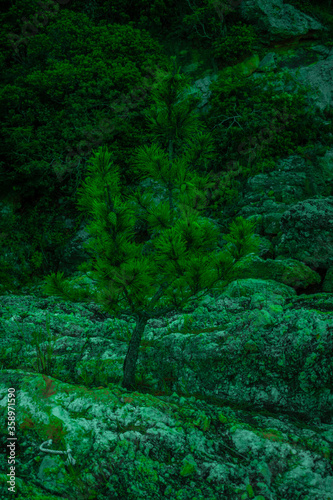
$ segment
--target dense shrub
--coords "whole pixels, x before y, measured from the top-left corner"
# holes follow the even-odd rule
[[[223,65],[232,65],[237,63],[241,59],[251,54],[253,50],[253,46],[258,40],[258,39],[253,26],[244,24],[240,22],[232,26],[227,35],[224,39],[220,39],[213,42],[214,53],[214,57],[222,62]]]
[[[9,218],[4,208],[0,213],[0,260],[1,266],[0,275],[1,293],[5,290],[17,291],[22,286],[26,286],[39,280],[50,270],[56,272],[62,257],[64,245],[68,242],[79,228],[82,221],[82,216],[77,218],[73,229],[69,230],[63,222],[67,218],[75,219],[76,214],[70,212],[68,205],[62,207],[58,204],[54,206],[44,198],[34,207],[27,210],[23,208]]]
[[[183,23],[190,28],[189,38],[192,39],[210,40],[211,42],[216,39],[225,36],[226,32],[226,17],[233,9],[225,3],[218,3],[213,0],[202,0],[199,5],[188,2],[191,7],[191,13],[183,17]]]
[[[95,147],[103,143],[108,144],[121,171],[123,184],[134,180],[130,170],[130,156],[135,147],[149,141],[149,136],[143,114],[150,101],[149,90],[159,68],[167,68],[169,61],[162,53],[161,47],[146,31],[136,29],[130,24],[125,26],[115,25],[94,26],[86,15],[61,8],[55,16],[20,48],[19,55],[11,54],[9,39],[6,48],[6,57],[1,59],[4,77],[0,89],[0,109],[2,120],[0,128],[2,160],[0,164],[0,200],[14,189],[22,204],[15,230],[17,241],[11,236],[15,233],[5,226],[2,231],[9,235],[6,239],[6,247],[21,248],[22,258],[13,269],[13,262],[8,272],[17,275],[20,268],[24,275],[31,272],[38,273],[39,268],[49,273],[56,263],[51,263],[49,252],[59,253],[64,240],[70,236],[59,219],[59,198],[66,200],[67,216],[73,210],[76,190],[85,171],[85,165]],[[43,242],[39,241],[42,233],[47,234]],[[29,214],[37,219],[29,221]],[[32,262],[32,269],[24,264]]]
[[[189,12],[189,6],[187,0],[119,0],[115,1],[93,0],[86,2],[86,0],[71,0],[69,7],[71,11],[87,14],[90,20],[99,25],[113,24],[126,25],[130,23],[134,23],[136,28],[143,29],[147,29],[154,35],[163,33],[168,34],[181,26],[181,21],[185,13]]]
[[[140,112],[147,102],[149,81],[153,79],[158,63],[167,64],[161,55],[161,47],[145,32],[134,29],[131,25],[125,26],[112,25],[99,27],[93,26],[85,15],[62,10],[54,21],[47,26],[44,33],[37,34],[29,40],[26,57],[30,66],[24,71],[15,65],[11,69],[12,83],[1,88],[0,105],[3,121],[3,133],[5,142],[6,167],[2,167],[3,175],[13,174],[10,180],[32,196],[37,189],[58,189],[66,180],[67,194],[77,186],[75,172],[91,150],[103,141],[113,143],[116,135],[123,151],[128,143],[143,135],[140,117]],[[136,95],[131,95],[134,87]]]
[[[0,103],[1,123],[0,200],[14,188],[23,203],[14,225],[2,218],[1,233],[7,236],[0,241],[2,249],[15,248],[11,263],[3,257],[1,281],[10,283],[23,273],[25,279],[55,270],[64,244],[70,236],[62,222],[62,215],[77,218],[74,201],[77,188],[85,174],[86,163],[98,145],[106,144],[113,153],[115,162],[120,168],[123,186],[137,181],[131,169],[132,153],[138,145],[151,144],[151,136],[144,118],[144,111],[151,105],[150,92],[158,68],[168,69],[169,63],[159,43],[143,28],[147,26],[174,32],[177,22],[184,18],[180,32],[190,32],[193,42],[207,42],[224,65],[231,64],[250,53],[257,39],[253,28],[238,22],[236,14],[225,12],[225,26],[221,24],[221,17],[213,0],[182,1],[170,0],[119,0],[115,2],[73,0],[68,4],[59,4],[46,25],[39,26],[20,47],[16,55],[7,34],[20,33],[26,19],[31,20],[41,8],[37,1],[18,0],[0,15]],[[304,110],[305,89],[277,92],[273,87],[264,92],[263,87],[274,74],[260,81],[233,76],[229,78],[222,77],[212,85],[211,111],[206,121],[215,138],[218,159],[212,163],[216,184],[208,194],[210,210],[212,214],[225,202],[236,203],[241,183],[247,176],[273,169],[278,158],[318,141],[325,145],[329,144],[331,127]],[[271,130],[274,112],[277,134],[268,142],[265,129]],[[301,2],[300,9],[310,8],[318,14],[316,5]],[[328,16],[327,25],[333,26],[333,16]],[[60,210],[59,198],[66,201]],[[286,113],[290,115],[287,122],[283,120]],[[291,0],[291,4],[297,6],[298,0]]]
[[[293,82],[292,77],[286,72],[280,72],[280,78],[283,83],[281,90],[276,90],[276,75],[270,73],[259,79],[248,78],[231,74],[226,78],[222,76],[211,85],[211,109],[208,116],[207,121],[215,137],[223,161],[216,165],[216,171],[234,169],[234,165],[238,162],[241,172],[247,176],[256,174],[265,171],[265,166],[272,168],[277,159],[293,153],[297,147],[318,142],[328,146],[330,142],[329,134],[332,130],[331,124],[325,125],[322,121],[314,119],[313,110],[305,111],[306,97],[310,89]],[[288,84],[292,87],[287,91]]]
[[[210,110],[205,121],[215,139],[217,158],[211,162],[212,174],[216,181],[215,187],[210,191],[207,215],[213,216],[214,213],[220,212],[225,204],[231,208],[238,203],[241,188],[249,176],[274,170],[278,159],[302,151],[309,151],[314,148],[323,155],[331,143],[332,123],[327,119],[333,114],[329,111],[313,114],[313,106],[308,110],[304,110],[311,88],[297,83],[287,71],[282,71],[279,77],[282,83],[279,91],[276,87],[277,75],[272,72],[262,76],[258,79],[240,76],[233,72],[221,72],[219,78],[211,84]]]

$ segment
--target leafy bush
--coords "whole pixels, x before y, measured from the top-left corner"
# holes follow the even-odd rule
[[[3,120],[3,133],[5,137],[6,167],[2,167],[4,177],[14,173],[11,180],[22,193],[32,197],[38,188],[52,191],[61,185],[64,194],[68,196],[76,185],[80,167],[90,150],[103,141],[113,143],[116,135],[122,151],[137,138],[142,135],[143,124],[139,114],[148,98],[148,80],[152,78],[159,62],[166,64],[166,59],[161,56],[161,47],[144,31],[140,31],[130,26],[94,26],[85,15],[64,10],[59,12],[57,18],[45,28],[43,33],[37,34],[29,40],[26,58],[29,62],[29,68],[14,79],[14,72],[20,68],[14,66],[8,75],[14,81],[1,89],[0,104]]]
[[[85,14],[61,9],[49,23],[28,40],[27,44],[20,47],[19,57],[21,61],[17,63],[7,44],[6,51],[7,60],[1,59],[5,82],[0,89],[0,109],[2,120],[0,131],[2,138],[2,155],[4,159],[0,164],[0,199],[4,199],[14,188],[22,206],[22,213],[17,213],[18,220],[14,232],[3,226],[2,231],[7,234],[6,246],[12,249],[22,249],[22,263],[16,262],[15,269],[8,267],[6,274],[20,275],[19,269],[25,267],[23,280],[30,279],[31,274],[46,273],[55,270],[63,242],[70,237],[59,220],[58,200],[63,197],[67,205],[63,213],[67,215],[77,211],[74,205],[75,193],[85,169],[85,164],[91,150],[102,143],[109,144],[115,158],[122,170],[122,180],[125,185],[129,176],[130,152],[137,146],[148,141],[149,136],[142,113],[149,102],[149,88],[158,67],[168,67],[168,59],[161,54],[161,47],[146,31],[135,29],[130,25],[122,26],[116,25],[94,26]],[[36,266],[40,261],[40,254],[44,254],[42,264]]]
[[[279,76],[283,84],[281,90],[276,90],[276,75],[272,72],[257,79],[231,74],[227,77],[221,75],[219,79],[211,84],[211,108],[207,118],[207,123],[215,137],[216,143],[220,153],[219,157],[224,158],[223,162],[215,165],[214,170],[234,171],[247,177],[274,168],[275,161],[284,156],[294,153],[298,146],[303,146],[317,142],[326,145],[330,144],[331,123],[326,125],[318,118],[313,116],[313,106],[309,111],[305,111],[306,98],[311,88],[295,83],[287,71],[282,71]],[[287,86],[291,84],[294,88],[286,90]]]
[[[191,31],[188,36],[192,39],[211,40],[219,38],[224,36],[226,31],[226,26],[223,26],[225,16],[233,10],[226,4],[222,3],[218,4],[213,0],[204,0],[201,2],[202,6],[192,5],[188,2],[191,8],[191,13],[184,16],[183,23],[191,28]]]
[[[71,216],[70,212],[66,211],[66,206],[56,209],[51,200],[42,199],[35,207],[22,210],[23,214],[17,213],[13,219],[0,215],[0,229],[2,237],[0,240],[1,260],[0,280],[2,286],[1,292],[8,290],[17,292],[22,285],[28,286],[38,280],[47,272],[58,269],[59,263],[62,259],[63,247],[78,229],[83,217],[78,217],[73,229],[69,230],[66,226],[64,220]]]
[[[165,30],[167,33],[174,25],[179,23],[183,13],[189,9],[186,0],[118,0],[110,2],[99,1],[100,5],[94,9],[94,19],[101,24],[108,23],[127,24],[133,21],[139,29],[145,28],[151,31],[158,31]],[[76,10],[87,12],[87,7],[80,2],[77,2]]]
[[[246,25],[241,22],[239,22],[231,28],[225,39],[220,39],[214,42],[213,41],[214,57],[219,60],[222,60],[223,65],[232,65],[237,63],[242,58],[252,53],[253,49],[253,44],[259,40],[254,30],[254,27],[250,25]]]

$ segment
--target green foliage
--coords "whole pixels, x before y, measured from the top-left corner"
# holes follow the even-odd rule
[[[280,91],[275,88],[276,76],[272,72],[257,79],[244,77],[230,74],[226,77],[221,76],[217,81],[212,83],[210,88],[212,92],[211,101],[212,107],[208,115],[207,124],[212,131],[220,156],[224,158],[223,163],[214,166],[215,172],[219,169],[234,171],[246,177],[274,168],[274,162],[281,157],[294,153],[298,146],[310,143],[319,142],[329,144],[330,139],[329,134],[332,128],[331,124],[326,125],[313,115],[313,108],[305,112],[306,98],[311,88],[296,83],[286,71],[280,73],[280,79],[283,84]],[[286,90],[287,84],[294,88]]]
[[[159,64],[166,67],[169,63],[161,53],[161,48],[146,32],[135,29],[130,25],[124,26],[110,25],[95,27],[86,15],[61,8],[56,16],[50,17],[49,22],[20,45],[17,56],[8,38],[4,36],[4,83],[0,90],[0,99],[2,150],[4,161],[0,163],[0,200],[14,191],[24,207],[24,212],[17,213],[17,224],[13,230],[2,229],[8,236],[2,246],[11,248],[14,260],[5,267],[2,272],[13,276],[25,285],[32,276],[56,270],[61,254],[61,249],[70,236],[59,219],[58,199],[66,199],[65,215],[75,211],[75,218],[78,214],[75,205],[75,193],[85,170],[85,164],[92,148],[102,143],[109,144],[122,171],[122,182],[126,185],[127,166],[132,148],[147,141],[144,119],[142,113],[149,101],[149,82]],[[32,7],[21,1],[15,10],[28,19],[34,14]],[[7,25],[7,32],[19,31],[20,23],[15,27]],[[3,281],[12,288],[12,279],[3,277]],[[12,19],[8,13],[3,19]],[[40,261],[43,254],[42,265],[36,266]]]
[[[53,354],[54,349],[54,345],[52,342],[52,335],[49,329],[49,317],[46,323],[46,327],[48,336],[48,343],[46,347],[42,348],[41,344],[44,340],[43,337],[42,330],[33,332],[33,339],[32,344],[36,349],[36,361],[34,367],[37,373],[42,373],[48,375],[52,375],[55,362]]]
[[[22,282],[25,284],[29,281],[28,275],[30,270],[25,258],[25,250],[20,239],[20,234],[12,234],[6,233],[7,237],[1,241],[0,248],[1,252],[0,259],[0,274],[1,292],[12,290],[12,291],[17,290]]]
[[[18,292],[21,286],[28,286],[42,277],[45,273],[57,270],[62,259],[64,245],[73,237],[73,232],[77,231],[82,221],[81,216],[77,219],[72,230],[67,229],[64,219],[69,217],[70,213],[66,211],[66,207],[58,210],[58,214],[52,206],[52,200],[43,200],[33,208],[24,211],[24,217],[17,213],[9,217],[7,213],[0,214],[0,230],[2,236],[0,240],[1,260],[2,264],[0,273],[1,277],[2,291],[10,290]]]
[[[13,64],[8,73],[10,83],[1,89],[0,98],[3,133],[5,137],[6,167],[2,167],[2,177],[11,176],[11,180],[23,194],[31,196],[39,189],[56,190],[61,181],[63,194],[71,195],[78,182],[78,167],[92,147],[103,142],[113,142],[115,133],[120,136],[122,155],[126,157],[123,146],[131,139],[132,146],[135,137],[141,136],[138,113],[147,99],[147,83],[158,62],[162,62],[161,48],[146,32],[135,29],[130,25],[124,26],[111,25],[94,27],[86,15],[62,9],[53,21],[29,40],[24,58],[27,63],[23,69]],[[124,94],[130,95],[129,103],[123,100]],[[129,116],[126,121],[121,114],[125,112]],[[73,149],[68,149],[68,143],[74,145]],[[133,94],[133,87],[138,89]],[[136,108],[133,114],[131,108]]]
[[[196,15],[188,2],[156,1],[152,3],[125,0],[110,4],[98,4],[92,18],[82,2],[76,2],[73,11],[62,5],[48,12],[49,19],[20,44],[16,55],[7,33],[19,33],[27,18],[31,22],[40,8],[39,3],[21,0],[2,14],[3,56],[0,60],[3,70],[0,98],[2,149],[4,161],[0,163],[0,198],[14,190],[21,199],[24,210],[17,214],[18,220],[14,231],[2,230],[8,235],[2,248],[15,248],[15,256],[2,268],[3,280],[13,289],[13,279],[24,282],[57,269],[63,246],[70,237],[54,210],[60,196],[68,201],[66,210],[77,214],[75,203],[76,192],[84,175],[91,150],[103,143],[112,151],[114,162],[119,166],[121,185],[134,184],[140,177],[140,171],[133,169],[133,150],[153,142],[163,149],[168,149],[168,140],[156,120],[161,111],[152,104],[154,97],[150,91],[153,80],[163,76],[159,70],[170,66],[160,47],[145,30],[136,29],[126,17],[124,26],[109,23],[118,22],[116,11],[126,13],[135,21],[147,12],[164,18],[175,8]],[[209,123],[215,138],[215,155],[192,158],[191,163],[197,170],[206,171],[208,162],[215,161],[214,186],[205,190],[205,198],[199,196],[195,208],[206,206],[207,212],[214,213],[225,203],[231,204],[237,201],[239,186],[238,177],[274,169],[275,158],[294,150],[296,145],[319,138],[329,145],[328,129],[311,117],[302,117],[301,93],[281,94],[273,101],[269,92],[261,94],[258,103],[258,85],[246,79],[239,85],[233,78],[234,91],[227,93],[227,78],[224,82],[224,93],[212,100],[212,112]],[[203,23],[210,45],[217,36],[221,42],[219,17],[229,15],[222,5],[206,0],[197,4],[205,16],[196,22],[199,33]],[[292,105],[300,116],[291,126],[276,134],[270,145],[261,140],[261,130],[271,127],[271,101],[280,110]],[[247,27],[239,24],[232,28],[234,42],[243,48],[251,38]],[[181,120],[170,125],[176,129],[173,147],[175,153],[193,151],[193,143],[184,144],[177,131],[182,124]],[[186,101],[180,99],[184,120],[190,120],[197,101],[193,97]],[[208,134],[201,134],[200,141],[208,153]],[[219,116],[222,111],[227,121],[221,124]],[[230,128],[236,105],[238,115]],[[222,42],[229,44],[230,36]],[[95,26],[92,19],[101,21]],[[198,121],[197,130],[203,128]],[[259,144],[251,144],[252,139]]]
[[[43,259],[43,256],[41,252],[36,251],[32,256],[31,258],[31,262],[34,267],[34,268],[38,269],[41,267]]]
[[[18,285],[18,282],[13,275],[12,271],[12,267],[9,262],[6,261],[3,256],[0,256],[0,279],[1,287],[0,289],[1,293],[5,293],[11,290],[11,289],[15,289]]]
[[[202,7],[192,4],[188,1],[188,5],[190,6],[192,13],[183,17],[183,23],[191,27],[191,31],[189,34],[189,38],[202,40],[203,39],[215,40],[226,35],[225,17],[228,13],[233,12],[233,10],[229,2],[218,2],[215,0],[201,0]]]
[[[98,149],[88,167],[88,175],[79,191],[78,209],[90,213],[93,222],[86,228],[93,238],[85,246],[91,256],[90,264],[81,266],[81,270],[91,269],[99,290],[94,298],[109,314],[134,316],[137,321],[125,360],[123,387],[130,388],[135,385],[135,373],[141,338],[147,320],[176,309],[182,309],[192,297],[205,294],[212,289],[223,289],[236,261],[256,249],[258,244],[251,237],[252,226],[238,218],[231,230],[230,240],[235,246],[229,251],[219,252],[217,244],[219,230],[205,218],[200,217],[198,209],[194,208],[204,197],[201,192],[209,183],[209,176],[201,177],[190,169],[190,164],[200,163],[205,156],[212,154],[212,148],[204,149],[212,138],[196,131],[197,118],[191,110],[184,114],[184,107],[181,103],[187,79],[175,70],[161,77],[153,95],[155,102],[150,122],[157,139],[161,140],[164,135],[169,155],[164,155],[162,149],[155,144],[137,150],[136,169],[141,170],[142,177],[152,177],[167,186],[168,202],[153,206],[153,193],[148,190],[144,194],[139,190],[127,195],[126,201],[120,183],[119,169],[112,160],[112,153],[105,147]],[[70,290],[62,276],[53,274],[46,278],[45,294],[54,294],[70,300],[82,300],[84,291]],[[150,232],[152,252],[149,257],[143,254],[142,244],[133,242],[137,208],[140,207]],[[192,138],[191,146],[180,156],[176,156],[173,146],[174,142],[181,144]],[[200,140],[195,141],[194,132]],[[188,117],[192,113],[192,120]]]
[[[228,34],[224,39],[220,39],[213,42],[214,53],[214,57],[219,60],[222,60],[223,65],[234,65],[241,59],[251,54],[253,50],[253,46],[255,42],[258,42],[258,38],[255,31],[254,27],[250,25],[246,25],[240,22],[232,26]]]
[[[236,260],[240,259],[251,252],[257,253],[258,249],[259,249],[260,239],[253,237],[253,232],[256,222],[251,223],[250,221],[245,221],[242,217],[238,217],[230,224],[230,234],[224,237],[225,240],[229,242],[233,245],[231,252],[233,256]]]
[[[179,19],[182,17],[182,13],[187,6],[186,1],[182,0],[118,0],[115,2],[106,2],[100,1],[96,2],[94,8],[87,7],[86,3],[81,0],[73,1],[73,9],[77,12],[85,12],[97,23],[101,25],[105,23],[126,24],[134,22],[139,29],[143,28],[155,31],[163,31],[168,32],[174,24],[179,23]]]

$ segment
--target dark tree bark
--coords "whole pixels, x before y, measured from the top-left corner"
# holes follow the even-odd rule
[[[139,317],[134,330],[130,341],[128,350],[124,361],[123,370],[123,376],[122,387],[129,389],[133,389],[135,386],[135,381],[136,365],[139,353],[139,349],[143,332],[147,322],[149,318],[145,315],[139,315]]]

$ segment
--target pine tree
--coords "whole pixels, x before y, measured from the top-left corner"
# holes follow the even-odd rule
[[[86,229],[92,237],[86,248],[91,258],[89,262],[82,265],[78,269],[92,272],[99,290],[93,298],[105,311],[116,316],[123,315],[136,318],[136,323],[124,362],[122,387],[129,389],[135,388],[135,376],[141,338],[147,322],[150,318],[159,317],[175,309],[181,311],[191,298],[199,299],[212,290],[222,290],[234,277],[233,269],[236,262],[247,254],[257,250],[258,243],[253,234],[253,225],[239,218],[233,223],[229,237],[231,247],[222,252],[218,246],[219,229],[199,213],[205,205],[204,189],[209,185],[209,176],[202,176],[190,169],[190,165],[199,167],[206,163],[213,153],[210,135],[202,132],[194,111],[196,100],[189,97],[183,98],[187,80],[174,68],[172,72],[160,78],[153,93],[156,105],[147,114],[156,136],[156,143],[137,149],[134,161],[136,171],[143,177],[150,177],[166,185],[168,193],[167,201],[155,206],[152,200],[154,193],[150,190],[122,193],[118,167],[113,164],[112,155],[105,146],[100,147],[91,159],[86,179],[79,191],[79,207],[90,214],[92,221]],[[46,277],[45,293],[76,301],[89,301],[87,290],[74,291],[63,278],[63,273]],[[139,211],[149,227],[151,240],[147,243],[135,243],[135,224]]]

